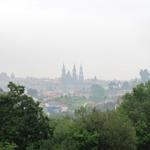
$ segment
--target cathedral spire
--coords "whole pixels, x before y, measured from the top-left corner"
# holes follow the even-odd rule
[[[84,81],[83,68],[84,67],[80,66],[79,75],[79,82],[83,82]]]
[[[72,79],[70,71],[68,70],[67,74],[66,75],[66,82],[69,84],[71,84]]]
[[[65,66],[63,63],[62,72],[61,78],[64,83],[65,81],[66,75],[66,71]]]
[[[74,64],[72,72],[72,76],[73,82],[76,82],[77,80],[76,67]]]

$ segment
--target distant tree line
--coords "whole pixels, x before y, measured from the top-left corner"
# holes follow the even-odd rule
[[[142,70],[144,69],[140,70],[140,74],[141,80],[143,83],[148,82],[146,81],[150,80],[150,72],[146,69]]]
[[[138,85],[132,92],[127,94],[123,97],[123,101],[120,107],[116,110],[105,112],[100,112],[95,109],[86,108],[82,107],[80,109],[76,110],[73,116],[67,115],[62,117],[52,118],[48,117],[44,114],[42,109],[39,105],[39,103],[34,101],[32,97],[29,96],[24,93],[24,87],[10,82],[8,86],[10,90],[8,93],[1,93],[0,96],[0,150],[149,150],[150,148],[150,82],[143,84]]]

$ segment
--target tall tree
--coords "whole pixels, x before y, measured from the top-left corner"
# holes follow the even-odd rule
[[[138,138],[138,149],[141,150],[149,150],[150,148],[150,82],[147,83],[138,85],[136,88],[134,88],[132,92],[127,94],[123,97],[123,102],[120,107],[119,110],[120,111],[124,114],[128,116],[133,123],[134,127],[135,127],[137,136]]]
[[[34,101],[31,97],[27,96],[24,92],[24,87],[22,86],[15,85],[14,83],[10,82],[8,86],[10,90],[8,93],[0,94],[0,140],[3,141],[12,143],[12,142],[18,146],[18,150],[25,150],[26,146],[32,143],[33,142],[49,138],[51,134],[51,133],[48,122],[50,120],[44,115],[41,107],[39,107],[39,103]]]
[[[150,80],[150,74],[148,70],[146,69],[140,71],[141,81],[145,83],[146,82],[149,80]]]

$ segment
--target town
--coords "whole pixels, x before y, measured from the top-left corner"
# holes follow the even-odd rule
[[[25,78],[17,77],[13,73],[9,76],[5,73],[0,73],[0,78],[1,82],[0,84],[1,90],[7,91],[7,84],[11,81],[17,84],[23,85],[27,88],[26,93],[31,96],[34,97],[35,101],[39,101],[42,108],[43,107],[46,113],[50,115],[55,114],[72,113],[77,109],[82,106],[91,107],[95,107],[103,111],[108,110],[115,109],[121,102],[121,96],[129,92],[139,83],[148,81],[150,78],[150,72],[146,69],[140,71],[140,77],[129,81],[122,81],[116,80],[110,81],[98,79],[95,75],[92,79],[86,79],[84,75],[84,70],[81,65],[77,72],[77,69],[75,65],[73,65],[72,71],[68,70],[63,64],[62,67],[61,74],[59,78],[54,79],[46,78],[37,78],[29,77]]]

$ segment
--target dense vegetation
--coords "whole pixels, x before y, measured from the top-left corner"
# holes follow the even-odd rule
[[[10,92],[6,93],[0,94],[0,139],[2,147],[5,147],[2,145],[7,145],[5,146],[10,147],[8,143],[13,144],[11,145],[16,145],[19,150],[23,150],[25,149],[27,145],[31,144],[32,142],[36,142],[42,139],[46,139],[50,137],[51,131],[49,127],[49,121],[48,117],[45,116],[42,111],[42,108],[39,107],[39,103],[34,102],[34,100],[30,97],[24,94],[24,87],[22,86],[18,86],[12,83],[9,83],[8,88],[9,86]]]
[[[133,89],[133,92],[126,94],[123,98],[123,102],[120,107],[116,110],[107,112],[100,112],[95,109],[89,109],[81,107],[80,109],[76,110],[74,116],[68,116],[57,118],[49,118],[43,113],[42,108],[39,107],[39,103],[34,101],[31,97],[27,96],[24,92],[24,86],[18,86],[13,83],[9,83],[8,87],[11,90],[7,93],[0,93],[0,150],[137,150],[150,150],[150,82],[139,85]]]
[[[150,150],[150,81],[146,83],[138,85],[136,88],[134,88],[132,93],[129,93],[124,96],[124,101],[122,104],[119,109],[120,112],[128,116],[128,117],[132,122],[134,127],[135,127],[138,143],[138,149],[141,150]]]
[[[84,104],[89,102],[87,98],[83,96],[84,97],[78,96],[63,96],[55,98],[56,103],[57,102],[60,102],[64,104],[68,107],[70,112],[73,111],[78,108],[84,105]]]

